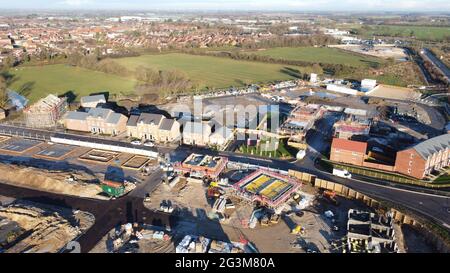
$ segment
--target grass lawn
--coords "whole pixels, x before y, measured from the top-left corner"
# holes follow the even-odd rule
[[[367,56],[362,56],[334,48],[322,47],[324,48],[306,47],[300,47],[294,48],[284,47],[282,48],[275,48],[259,51],[251,52],[251,54],[263,55],[264,56],[269,56],[273,58],[297,61],[303,61],[319,63],[342,64],[358,67],[366,67],[375,65],[383,62],[383,60],[375,57]]]
[[[111,93],[131,93],[134,89],[135,81],[117,76],[89,70],[81,68],[59,64],[55,65],[22,67],[15,69],[11,69],[10,72],[15,75],[15,81],[10,88],[17,91],[23,88],[27,88],[29,93],[28,98],[33,102],[51,93],[62,94],[72,90],[77,97],[77,101],[82,96],[101,91],[108,91]]]
[[[420,26],[408,26],[386,25],[381,25],[373,26],[372,24],[368,30],[360,29],[362,35],[366,37],[370,37],[376,35],[384,36],[407,37],[415,37],[420,40],[441,40],[450,35],[450,27],[442,27]]]
[[[444,173],[436,178],[433,182],[435,184],[450,184],[450,169],[445,173]]]
[[[177,53],[169,53],[171,54],[151,55],[146,55],[116,59],[114,61],[126,67],[130,70],[133,70],[140,66],[148,67],[163,70],[176,70],[183,71],[193,81],[197,83],[202,90],[207,87],[224,88],[234,86],[240,86],[252,83],[260,83],[278,80],[285,80],[294,78],[296,73],[288,68],[299,70],[303,73],[307,73],[311,72],[310,68],[303,68],[299,67],[274,64],[268,64],[257,62],[239,61],[226,58],[207,56],[200,56]]]
[[[265,145],[266,141],[262,140],[261,140],[258,146],[251,146],[243,145],[239,147],[237,151],[245,154],[249,154],[259,156],[274,158],[293,158],[296,156],[296,152],[294,148],[288,147],[285,140],[280,140],[277,151],[266,151],[262,147]]]

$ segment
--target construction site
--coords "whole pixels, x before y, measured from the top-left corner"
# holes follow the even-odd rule
[[[304,184],[292,177],[274,170],[241,166],[233,162],[228,162],[213,180],[211,177],[198,178],[196,173],[179,167],[182,163],[174,162],[175,168],[166,167],[168,179],[165,183],[160,184],[144,203],[147,208],[178,216],[180,220],[171,228],[166,237],[170,242],[170,248],[167,247],[168,242],[157,241],[165,246],[165,251],[174,250],[181,253],[200,252],[209,252],[208,248],[199,245],[208,245],[208,240],[223,242],[221,249],[225,253],[245,251],[272,252],[343,252],[347,241],[347,219],[349,209],[370,210],[363,202],[343,198],[328,190],[320,190],[308,184]],[[192,164],[202,162],[207,156],[191,155],[181,162]]]
[[[145,179],[145,175],[156,163],[155,159],[147,157],[124,153],[107,151],[63,144],[58,144],[19,137],[0,136],[0,169],[2,173],[2,183],[63,194],[107,200],[113,197],[118,197],[131,191],[136,187],[136,183]],[[110,189],[105,184],[105,176],[113,169],[120,169],[122,174],[120,184],[114,184]]]
[[[56,253],[64,251],[67,244],[79,236],[91,227],[95,221],[94,216],[86,212],[80,211],[21,200],[9,200],[5,202],[6,198],[0,198],[0,231],[0,253]]]

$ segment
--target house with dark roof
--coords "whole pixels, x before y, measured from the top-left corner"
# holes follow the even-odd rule
[[[180,139],[180,124],[174,119],[169,119],[164,116],[160,114],[143,113],[140,115],[132,115],[129,119],[127,125],[127,133],[129,137],[145,140],[149,140],[166,143],[169,142],[173,142]]]
[[[114,135],[118,135],[126,131],[127,126],[127,117],[121,114],[115,112],[109,109],[99,108],[91,108],[88,112],[84,112],[70,111],[65,115],[63,119],[63,123],[66,129],[76,131],[89,132],[101,134]]]
[[[420,179],[422,179],[433,172],[448,166],[450,165],[450,134],[445,134],[427,140],[405,150],[397,152],[397,156],[395,166],[395,171],[410,176]]]

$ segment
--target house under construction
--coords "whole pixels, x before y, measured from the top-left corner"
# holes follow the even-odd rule
[[[65,97],[60,98],[51,94],[46,97],[40,100],[34,104],[24,109],[25,122],[28,127],[37,127],[39,128],[52,127],[56,125],[58,121],[66,111],[67,107],[67,102]]]
[[[377,215],[369,212],[351,209],[348,211],[347,234],[347,248],[350,253],[388,253],[397,252],[398,248],[395,239],[395,233],[393,227],[393,218],[389,216],[383,217]]]

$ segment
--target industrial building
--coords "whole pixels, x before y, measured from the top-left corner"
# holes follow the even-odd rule
[[[395,234],[393,226],[393,219],[389,215],[385,217],[381,217],[373,213],[351,209],[348,211],[347,234],[347,251],[351,253],[390,253],[397,252],[398,248],[395,239]]]
[[[257,201],[269,206],[269,207],[276,208],[283,204],[290,198],[292,193],[296,192],[300,188],[301,184],[300,182],[288,176],[273,172],[260,169],[243,178],[237,183],[233,185],[233,187],[238,197],[253,202]]]
[[[60,98],[51,94],[46,97],[40,100],[34,104],[24,109],[25,124],[29,127],[38,127],[42,128],[55,126],[60,118],[64,115],[67,109],[67,103],[65,97]]]
[[[181,163],[175,164],[174,168],[175,170],[184,174],[188,174],[192,177],[201,178],[208,177],[212,179],[217,179],[225,168],[228,161],[228,159],[224,157],[215,157],[207,155],[195,154],[191,154]]]
[[[420,179],[422,179],[434,171],[438,171],[441,169],[450,165],[450,134],[445,134],[440,136],[429,139],[418,144],[408,149],[398,152],[395,165],[395,171],[410,176]]]
[[[122,133],[126,132],[127,117],[121,114],[115,112],[109,109],[99,108],[91,108],[88,112],[84,112],[70,111],[64,116],[63,121],[65,128],[69,130],[102,134],[111,135],[118,135]]]

